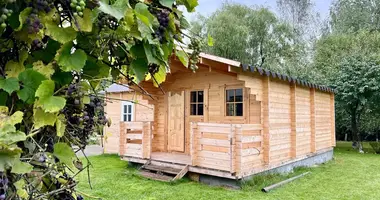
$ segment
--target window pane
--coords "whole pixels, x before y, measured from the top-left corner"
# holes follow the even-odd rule
[[[203,104],[198,104],[198,111],[197,115],[203,115]]]
[[[236,108],[235,106],[236,110],[236,114],[235,112],[236,115],[234,116],[243,116],[243,103],[239,103],[235,104]]]
[[[196,115],[196,106],[198,105],[194,104],[189,105],[191,106],[190,110],[190,114],[192,115]]]
[[[128,116],[128,120],[129,122],[133,120],[132,119],[131,117],[133,116],[129,115]]]
[[[127,116],[125,115],[123,115],[123,120],[124,122],[127,121]]]
[[[226,101],[229,102],[234,102],[234,90],[226,90]]]
[[[124,105],[124,109],[123,113],[127,113],[127,105]]]
[[[191,101],[189,102],[194,103],[195,103],[197,98],[197,92],[196,91],[192,91],[191,94]]]
[[[132,113],[132,105],[128,105],[128,113],[127,111],[128,114]]]
[[[236,94],[235,98],[235,102],[243,102],[243,93],[242,89],[236,89],[236,91],[235,96]]]
[[[198,102],[199,102],[203,103],[204,99],[204,95],[203,91],[198,91]]]
[[[227,104],[226,111],[226,115],[229,116],[234,116],[234,104]]]

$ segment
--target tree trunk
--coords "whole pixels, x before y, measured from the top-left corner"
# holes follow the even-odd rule
[[[351,113],[351,127],[353,139],[352,137],[353,142],[353,147],[354,146],[361,152],[363,151],[362,148],[360,136],[359,132],[358,121],[357,110],[355,109],[353,109]],[[354,145],[355,144],[356,142],[356,145]]]

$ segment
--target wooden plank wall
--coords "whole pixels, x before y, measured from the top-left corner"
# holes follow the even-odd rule
[[[332,125],[331,116],[331,106],[330,95],[331,94],[318,91],[316,91],[315,94],[315,118],[316,126],[315,124],[316,133],[315,137],[316,141],[316,150],[318,150],[333,146],[332,143],[332,136],[331,138],[332,133],[331,128],[332,128],[331,123]]]
[[[241,166],[240,171],[236,171],[238,172],[244,173],[248,172],[254,168],[259,168],[264,165],[264,161],[263,146],[263,128],[261,124],[246,124],[242,125],[236,125],[237,132],[241,134],[241,151],[237,155],[241,157]]]
[[[317,90],[269,77],[249,74],[245,72],[239,72],[238,79],[245,82],[245,87],[250,88],[250,95],[256,97],[257,102],[250,103],[250,119],[258,119],[254,116],[260,116],[260,120],[263,127],[263,148],[261,153],[264,155],[262,159],[263,167],[277,165],[283,162],[289,161],[294,158],[299,158],[329,147],[335,146],[335,123],[334,100],[334,94]],[[261,104],[259,105],[254,110],[254,104]],[[260,107],[260,113],[256,110]],[[251,101],[254,98],[250,97]]]
[[[290,159],[291,147],[291,98],[290,85],[276,80],[270,80],[269,103],[269,119],[270,149],[270,163],[273,164],[282,162]]]
[[[299,86],[297,86],[295,91],[296,97],[296,130],[297,142],[296,146],[297,156],[303,156],[310,153],[311,145],[311,126],[310,93],[310,88],[303,87]]]
[[[119,155],[129,156],[133,157],[142,158],[150,158],[151,150],[151,122],[120,122],[120,128],[121,132],[119,144],[120,148],[119,149]]]
[[[104,144],[103,142],[104,148],[104,153],[119,153],[119,142],[121,114],[121,100],[113,100],[113,99],[136,100],[140,103],[135,105],[134,116],[135,117],[134,121],[153,121],[153,116],[154,110],[152,105],[148,104],[148,101],[143,99],[143,95],[137,95],[134,93],[129,93],[126,92],[122,93],[107,93],[107,95],[110,99],[105,108],[107,116],[111,119],[112,123],[110,127],[106,127],[104,132],[105,136]]]

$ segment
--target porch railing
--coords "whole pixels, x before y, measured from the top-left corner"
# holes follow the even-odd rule
[[[191,122],[191,142],[190,144],[192,165],[202,167],[213,169],[216,169],[233,173],[240,173],[256,164],[261,164],[261,160],[260,156],[262,149],[262,124],[225,124],[211,123]]]
[[[122,156],[128,156],[140,158],[150,158],[151,151],[152,135],[152,122],[120,122],[120,135],[119,154]]]

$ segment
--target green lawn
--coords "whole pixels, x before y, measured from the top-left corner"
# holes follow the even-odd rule
[[[205,199],[209,200],[214,199],[302,199],[324,199],[328,200],[335,199],[366,199],[371,200],[380,198],[380,156],[371,153],[361,154],[355,152],[350,149],[350,144],[339,142],[335,152],[335,159],[329,163],[310,169],[299,169],[294,173],[300,173],[304,171],[311,171],[312,173],[270,193],[263,193],[259,190],[263,185],[283,179],[286,176],[276,176],[260,177],[246,184],[242,190],[234,190],[217,187],[213,187],[186,180],[181,181],[177,183],[164,183],[145,179],[138,176],[133,168],[127,168],[127,162],[121,161],[116,155],[108,155],[89,157],[94,166],[91,169],[91,180],[93,187],[92,191],[89,187],[86,173],[81,174],[79,178],[80,181],[79,190],[90,195],[100,197],[107,200],[148,199]],[[255,185],[258,181],[260,185]]]

